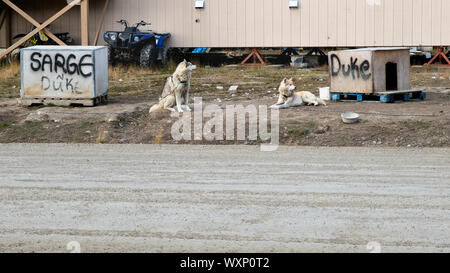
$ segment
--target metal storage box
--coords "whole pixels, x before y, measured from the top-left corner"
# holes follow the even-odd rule
[[[371,94],[389,91],[406,91],[411,89],[410,80],[410,53],[409,48],[366,48],[352,50],[334,51],[329,53],[329,70],[331,82],[331,93],[352,93]]]
[[[21,50],[21,92],[22,104],[29,105],[37,103],[61,105],[80,104],[87,106],[92,106],[107,99],[108,83],[108,58],[107,47],[101,46],[92,47],[88,46],[35,46],[27,48]]]

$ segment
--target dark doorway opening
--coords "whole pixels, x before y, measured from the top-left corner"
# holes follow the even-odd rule
[[[389,91],[398,90],[398,80],[397,67],[397,63],[393,63],[389,62],[387,63],[386,64],[386,90]]]

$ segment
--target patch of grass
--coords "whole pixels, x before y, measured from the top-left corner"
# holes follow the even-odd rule
[[[298,125],[295,127],[288,130],[288,134],[292,137],[297,138],[303,138],[307,136],[313,132],[316,127],[317,129],[317,125],[315,122],[311,121],[304,124]]]
[[[109,92],[114,93],[124,93],[135,89],[131,86],[116,86],[118,85],[114,86],[110,87],[110,88]]]
[[[20,66],[17,62],[12,64],[5,64],[0,66],[0,97],[10,98],[14,98],[19,96],[20,84]]]
[[[6,136],[8,140],[8,142],[30,142],[30,139],[37,137],[38,135],[42,135],[43,131],[43,122],[37,122],[27,121],[21,125],[13,126],[9,126],[5,128],[3,128],[7,134]],[[9,129],[7,131],[6,128],[7,128]]]
[[[161,144],[163,140],[164,136],[164,131],[161,127],[154,137],[153,144]]]
[[[101,144],[105,143],[106,139],[107,138],[109,133],[108,131],[100,130],[98,136],[96,140],[96,144]]]
[[[0,68],[1,73],[0,74],[0,81],[6,81],[16,79],[19,77],[20,79],[20,64],[18,63],[13,63],[4,66]]]
[[[12,125],[10,124],[0,124],[0,129],[5,129],[10,127]]]
[[[42,125],[42,122],[26,121],[25,120],[24,127],[30,129],[38,127]]]
[[[405,127],[409,129],[422,130],[428,129],[432,126],[430,122],[420,121],[403,121],[402,124]]]

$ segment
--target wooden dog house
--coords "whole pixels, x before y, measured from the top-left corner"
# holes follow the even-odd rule
[[[410,52],[409,48],[393,48],[386,47],[382,48],[368,48],[338,51],[329,52],[329,70],[331,82],[331,93],[351,93],[370,94],[395,91],[407,91],[411,89],[410,78]]]

